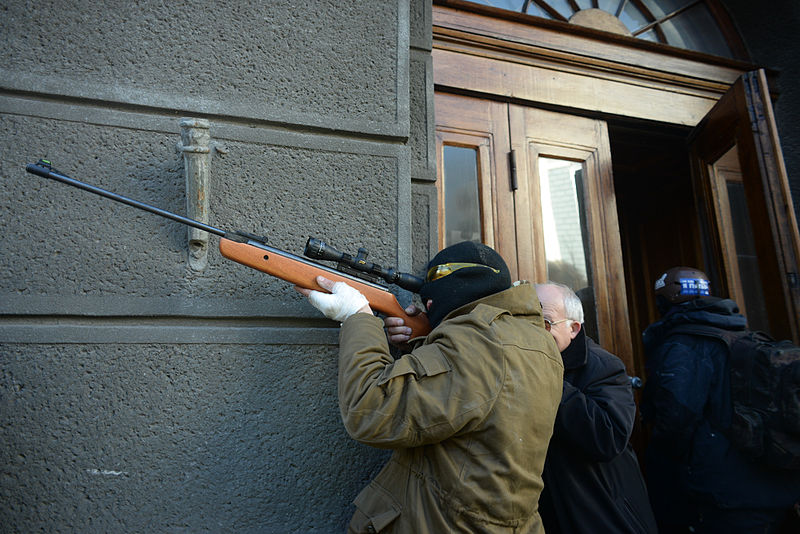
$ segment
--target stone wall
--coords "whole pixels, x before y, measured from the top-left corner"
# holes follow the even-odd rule
[[[374,262],[408,271],[426,260],[436,242],[427,221],[412,228],[412,214],[429,214],[435,205],[429,0],[343,1],[104,2],[91,5],[75,0],[28,2],[12,0],[1,7],[0,102],[0,225],[4,232],[0,268],[0,519],[4,532],[57,531],[94,532],[342,532],[353,510],[352,499],[385,462],[387,453],[354,443],[341,426],[336,399],[337,325],[322,318],[289,284],[222,258],[212,235],[206,261],[199,269],[189,264],[187,230],[184,225],[25,172],[25,165],[46,157],[64,174],[179,214],[187,210],[180,122],[185,117],[208,120],[211,148],[207,156],[209,225],[263,235],[271,245],[299,255],[310,235],[349,253],[365,246]],[[404,305],[411,295],[397,291]]]

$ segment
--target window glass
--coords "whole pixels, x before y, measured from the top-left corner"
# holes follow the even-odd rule
[[[544,10],[541,6],[548,6],[568,20],[578,11],[589,9],[600,9],[620,19],[624,26],[638,38],[725,57],[734,57],[731,49],[711,11],[707,7],[705,0],[598,0],[532,0],[528,3],[527,14],[551,19],[555,18]],[[468,0],[474,3],[520,12],[525,4],[525,0]],[[664,34],[663,39],[658,32],[651,30],[637,35],[636,31],[655,22]]]
[[[769,332],[769,328],[758,263],[755,248],[755,242],[743,185],[741,182],[729,182],[727,184],[728,196],[739,270],[747,314],[748,326],[753,329]]]
[[[682,8],[697,0],[642,0],[642,3],[645,7],[656,19],[670,14],[677,10]]]
[[[654,42],[659,42],[659,40],[658,36],[655,31],[651,29],[644,33],[636,36],[640,39],[649,41]]]
[[[755,240],[744,189],[743,178],[739,161],[738,147],[735,145],[713,164],[713,171],[717,181],[725,189],[725,194],[720,195],[720,203],[727,196],[727,206],[721,206],[723,217],[729,218],[722,224],[730,228],[730,232],[733,236],[733,243],[727,243],[723,245],[727,252],[729,262],[735,262],[739,271],[739,278],[735,281],[738,304],[745,312],[750,328],[769,332],[766,309],[755,244]],[[731,254],[735,248],[735,257]]]
[[[473,0],[473,2],[503,9],[520,12],[522,7],[524,3],[524,0]]]
[[[530,2],[527,9],[526,13],[531,15],[553,20],[553,16],[544,9],[534,2]]]
[[[478,191],[478,153],[476,148],[444,145],[443,153],[443,189],[445,205],[444,212],[444,247],[463,241],[481,242],[481,224]]]
[[[549,0],[547,3],[566,19],[569,19],[573,15],[575,11],[567,0]]]
[[[617,13],[622,2],[628,0],[600,0],[598,3],[598,7],[603,10],[614,15]]]
[[[671,45],[716,55],[730,56],[729,48],[723,35],[707,7],[701,3],[672,18],[660,24],[667,38],[667,43]]]
[[[596,335],[596,326],[588,234],[583,182],[583,168],[582,163],[543,157],[538,158],[540,186],[542,225],[544,237],[548,279],[568,286],[576,292],[584,304],[585,322],[587,333]]]
[[[642,11],[633,3],[625,3],[625,6],[622,12],[619,16],[620,19],[630,31],[634,31],[644,26],[653,21],[653,19],[648,19]]]

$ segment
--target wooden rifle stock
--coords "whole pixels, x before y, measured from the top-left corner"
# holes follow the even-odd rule
[[[383,287],[357,278],[272,247],[253,241],[241,242],[237,239],[220,237],[219,248],[222,255],[231,260],[284,280],[300,287],[326,292],[316,283],[316,277],[321,275],[335,282],[344,282],[353,287],[363,294],[373,309],[385,315],[403,318],[405,325],[412,329],[412,337],[427,335],[430,329],[427,317],[424,313],[412,316],[408,315],[392,293]]]

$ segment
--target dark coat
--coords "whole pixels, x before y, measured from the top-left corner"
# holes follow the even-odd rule
[[[646,456],[646,468],[650,493],[659,523],[672,524],[686,524],[691,521],[696,509],[710,506],[725,510],[789,508],[800,496],[800,476],[795,472],[770,470],[749,461],[733,447],[722,432],[729,427],[731,412],[727,359],[728,350],[722,342],[701,336],[669,333],[671,329],[681,324],[705,324],[730,330],[743,330],[747,323],[732,300],[710,297],[697,299],[674,307],[659,321],[649,326],[644,333],[644,342],[647,355],[648,379],[645,387],[642,408],[644,420],[653,428]]]
[[[543,477],[545,485],[540,502],[540,511],[547,534],[614,533],[655,533],[656,528],[643,478],[635,455],[628,442],[634,426],[636,409],[628,375],[622,361],[585,336],[582,329],[562,355],[565,368],[563,393],[547,455]]]

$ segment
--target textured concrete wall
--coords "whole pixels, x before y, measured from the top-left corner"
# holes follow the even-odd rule
[[[24,172],[24,165],[46,156],[63,173],[180,214],[186,210],[183,156],[178,150],[181,117],[207,118],[215,149],[210,156],[210,225],[267,236],[271,245],[300,254],[308,236],[315,236],[349,253],[364,245],[373,261],[408,271],[425,262],[436,242],[427,220],[412,227],[412,216],[428,217],[435,204],[429,0],[337,1],[103,2],[93,6],[77,1],[26,2],[11,0],[0,7],[0,225],[4,232],[0,262],[0,521],[2,532],[57,531],[92,532],[342,532],[353,510],[351,501],[384,463],[388,453],[352,442],[342,427],[336,403],[336,325],[324,319],[285,283],[220,257],[214,236],[206,268],[196,272],[187,265],[187,231],[183,225]]]
[[[432,9],[430,1],[418,0],[412,3],[411,17],[410,94],[410,110],[411,132],[409,143],[411,150],[412,202],[411,206],[412,268],[413,272],[423,272],[429,259],[438,250],[437,195],[436,187],[435,120],[433,95],[432,34]]]
[[[407,77],[408,19],[407,1],[356,2],[227,0],[210,5],[204,2],[110,1],[90,6],[76,0],[56,0],[33,2],[5,1],[2,26],[5,45],[0,53],[4,86],[8,88],[164,108],[233,116],[248,119],[396,134],[407,133]]]
[[[268,336],[242,344],[218,343],[210,336],[198,344],[86,342],[63,344],[63,332],[52,336],[53,343],[3,343],[3,459],[2,532],[206,532],[341,532],[350,501],[375,467],[375,457],[365,448],[354,445],[340,425],[335,393],[336,349],[329,344],[298,346],[274,343]]]

